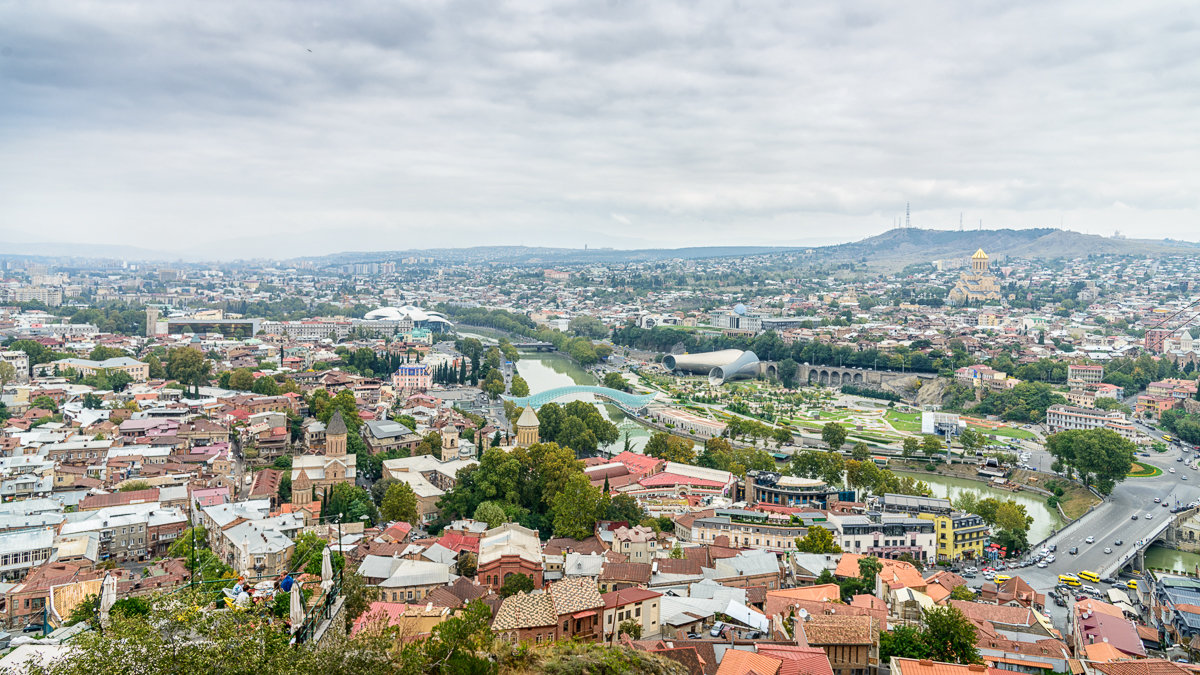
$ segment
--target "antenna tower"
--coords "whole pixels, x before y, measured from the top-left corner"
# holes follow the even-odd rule
[[[910,204],[906,201],[905,225],[905,229],[911,228],[910,217]]]
[[[962,232],[963,230],[963,214],[964,213],[960,212],[960,224],[959,231]]]

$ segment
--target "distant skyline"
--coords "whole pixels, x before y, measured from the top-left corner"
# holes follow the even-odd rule
[[[739,245],[822,245],[858,240],[904,224],[905,203],[912,203],[912,226],[938,229],[1000,228],[1056,227],[1109,236],[1200,240],[1200,13],[1184,2],[811,3],[763,2],[284,3],[0,2],[0,241],[112,244],[201,258],[287,257],[349,251],[501,245],[636,248]]]

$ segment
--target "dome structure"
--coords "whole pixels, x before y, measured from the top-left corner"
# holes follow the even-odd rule
[[[733,311],[735,314],[742,315],[746,315],[749,309],[743,303],[739,303],[733,307]]]
[[[365,315],[364,320],[387,321],[399,321],[407,318],[413,322],[414,327],[425,328],[435,327],[442,328],[448,328],[453,326],[452,322],[442,314],[438,312],[427,311],[413,305],[407,305],[399,307],[383,307],[373,310]]]
[[[987,254],[980,247],[972,256],[972,260],[984,260],[988,259]]]

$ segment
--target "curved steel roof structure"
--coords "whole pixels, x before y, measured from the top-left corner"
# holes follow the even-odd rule
[[[742,356],[743,351],[736,349],[726,349],[717,351],[692,354],[668,355],[663,359],[663,366],[668,370],[673,371],[677,370],[696,373],[707,374],[714,368],[732,363]]]
[[[581,385],[554,388],[524,397],[516,397],[506,396],[502,398],[513,402],[519,406],[530,406],[536,409],[549,402],[575,394],[588,393],[631,410],[637,410],[645,407],[654,401],[658,395],[654,393],[642,395],[633,394],[605,387]]]
[[[758,373],[760,360],[753,351],[744,351],[737,359],[730,363],[712,368],[709,373],[710,385],[717,386],[731,380],[737,379],[754,378]]]

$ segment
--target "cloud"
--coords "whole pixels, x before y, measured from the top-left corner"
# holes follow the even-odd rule
[[[997,227],[1057,226],[1194,239],[1200,166],[1199,25],[1176,5],[1153,3],[835,3],[739,2],[287,3],[2,3],[0,16],[0,240],[105,242],[234,256],[468,244],[599,245],[598,235],[631,245],[823,243],[857,238],[888,229],[911,201],[914,225],[956,228],[960,218]]]

